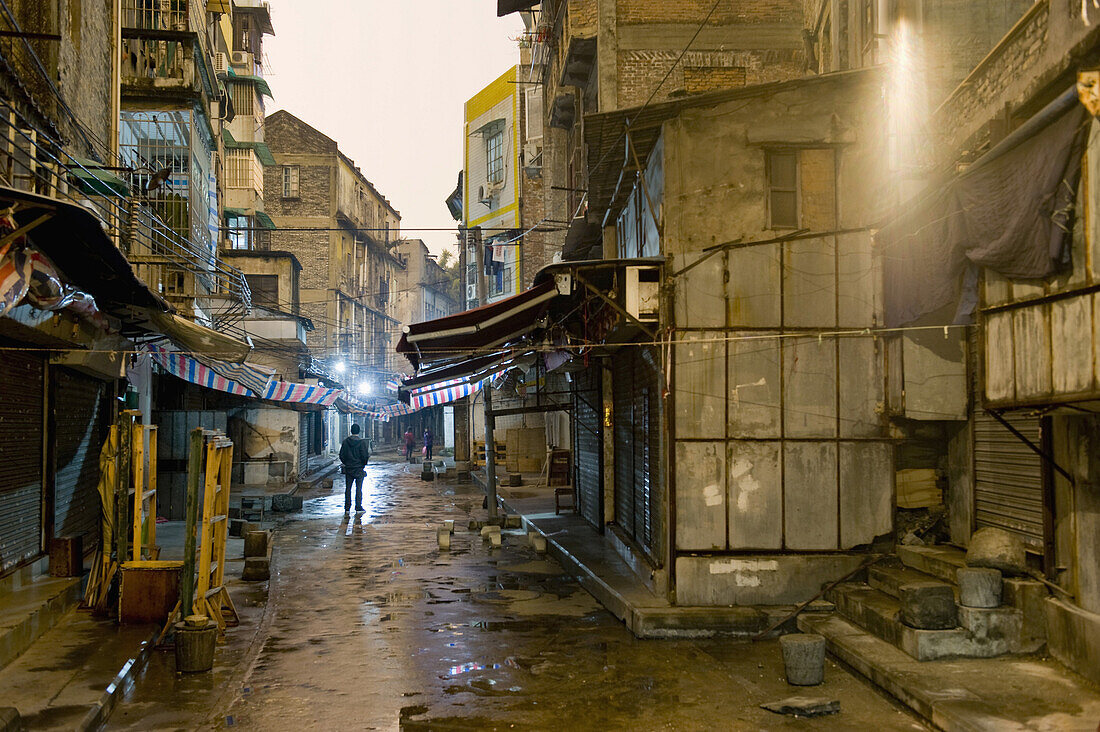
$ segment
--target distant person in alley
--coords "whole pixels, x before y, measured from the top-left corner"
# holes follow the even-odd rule
[[[426,427],[423,434],[424,454],[425,460],[428,461],[432,459],[432,455],[434,436],[430,428],[431,427]]]
[[[345,496],[344,511],[345,515],[350,514],[351,502],[351,490],[353,482],[356,488],[355,499],[355,509],[359,514],[364,511],[362,504],[363,490],[363,483],[365,475],[365,467],[370,458],[369,443],[360,436],[360,425],[353,424],[350,430],[351,434],[343,441],[339,454],[345,479]]]
[[[407,462],[412,462],[412,458],[415,445],[415,435],[410,425],[404,434],[405,447],[406,451],[406,458]]]

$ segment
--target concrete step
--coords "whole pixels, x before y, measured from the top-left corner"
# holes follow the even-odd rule
[[[5,667],[21,655],[32,643],[49,630],[74,607],[79,603],[81,596],[81,580],[77,578],[57,578],[41,575],[32,581],[22,584],[19,588],[0,594],[0,669]]]
[[[959,608],[962,627],[945,630],[924,630],[909,627],[899,620],[900,603],[896,598],[862,583],[842,584],[829,593],[828,598],[834,602],[839,613],[857,625],[922,662],[944,658],[988,658],[1022,650],[1020,640],[1021,614],[1013,608],[1001,608],[982,610]]]
[[[800,631],[824,635],[828,652],[880,689],[897,699],[924,719],[931,727],[948,732],[973,732],[980,730],[1069,729],[1091,730],[1095,727],[1100,701],[1094,689],[1058,667],[1055,662],[1029,657],[1016,659],[1009,657],[992,660],[961,660],[920,664],[898,649],[838,616],[804,615],[797,620]]]
[[[885,560],[869,567],[867,582],[869,586],[895,598],[899,598],[899,589],[901,585],[913,582],[924,582],[938,579],[937,577],[912,569],[895,560]]]
[[[898,558],[902,564],[912,569],[932,576],[953,585],[957,585],[956,570],[966,566],[964,551],[955,547],[943,546],[914,546],[898,545],[897,550]]]

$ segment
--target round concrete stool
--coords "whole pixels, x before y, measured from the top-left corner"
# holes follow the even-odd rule
[[[788,684],[804,686],[820,685],[824,680],[825,638],[816,634],[790,634],[779,637]]]
[[[959,601],[962,606],[974,608],[995,608],[1001,606],[1002,596],[1002,572],[996,569],[976,567],[958,568],[956,575],[959,589]]]
[[[218,625],[204,616],[190,615],[182,622],[175,623],[175,645],[176,671],[184,673],[204,672],[212,670]]]

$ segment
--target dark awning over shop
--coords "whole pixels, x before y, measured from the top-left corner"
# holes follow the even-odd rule
[[[886,326],[896,328],[937,312],[937,324],[967,322],[976,300],[977,267],[985,267],[1009,278],[1045,278],[1065,267],[1067,246],[1072,237],[1073,209],[1090,118],[1072,88],[946,185],[938,188],[877,233],[875,239],[883,253]]]
[[[534,6],[539,4],[540,0],[497,0],[497,9],[498,17],[502,17],[509,14],[520,11],[528,10]]]
[[[426,363],[484,355],[487,350],[505,346],[536,329],[551,300],[558,294],[555,282],[547,281],[520,294],[467,311],[446,317],[407,326],[396,348],[397,352],[405,355],[418,371]]]
[[[170,312],[170,306],[135,275],[128,260],[105,233],[99,220],[90,212],[80,206],[53,198],[0,186],[0,206],[13,208],[12,216],[19,227],[15,233],[24,230],[36,247],[48,256],[69,281],[94,297],[100,310],[109,313],[121,306],[141,307],[160,312]]]

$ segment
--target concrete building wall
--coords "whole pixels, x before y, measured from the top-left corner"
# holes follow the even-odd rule
[[[858,73],[793,84],[760,97],[683,110],[664,126],[663,250],[672,255],[672,272],[698,260],[704,248],[725,242],[769,241],[784,232],[769,225],[767,151],[795,152],[798,166],[799,224],[811,234],[800,240],[734,248],[712,256],[673,281],[677,343],[673,356],[675,549],[681,553],[780,551],[790,553],[844,551],[866,547],[893,530],[893,450],[882,405],[885,399],[885,347],[873,337],[837,338],[835,330],[871,328],[882,319],[881,300],[867,232],[836,234],[836,228],[860,228],[878,209],[868,187],[882,184],[887,174],[880,153],[882,116],[875,73]],[[725,569],[730,559],[716,556],[677,558],[676,601],[698,600],[710,604],[793,601],[811,596],[832,570],[848,566],[848,559],[785,558],[776,554],[766,565]]]

